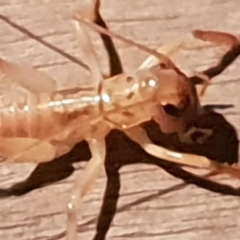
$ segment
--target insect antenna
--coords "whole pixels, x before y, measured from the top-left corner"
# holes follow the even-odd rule
[[[24,27],[12,21],[7,17],[1,14],[0,15],[0,19],[15,29],[19,31],[27,36],[32,39],[45,46],[50,49],[59,54],[65,58],[78,65],[79,65],[85,69],[85,70],[90,71],[89,66],[87,65],[82,61],[68,53],[59,48],[44,40],[39,36],[31,32],[31,31]]]
[[[126,38],[120,35],[102,27],[98,25],[90,20],[86,18],[84,18],[79,14],[78,14],[73,18],[76,20],[83,23],[89,27],[90,28],[102,34],[108,35],[108,36],[119,40],[128,44],[132,46],[134,46],[141,50],[154,56],[159,59],[160,63],[165,65],[167,68],[176,69],[178,68],[174,64],[169,57],[161,53],[142,44],[136,42],[128,38]]]

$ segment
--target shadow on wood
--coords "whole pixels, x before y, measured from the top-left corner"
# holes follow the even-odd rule
[[[240,196],[240,190],[223,184],[219,184],[200,177],[181,169],[178,165],[159,159],[153,157],[144,152],[138,145],[127,138],[121,131],[114,130],[106,137],[107,147],[107,154],[105,163],[105,167],[107,175],[107,185],[102,206],[97,225],[97,231],[93,240],[103,240],[106,236],[117,209],[117,203],[121,186],[119,172],[121,167],[131,164],[137,164],[142,163],[155,165],[162,168],[170,174],[178,178],[182,179],[187,183],[194,184],[205,189],[219,193]],[[152,121],[143,125],[153,142],[159,145],[167,147],[171,149],[183,152],[188,152],[206,156],[218,162],[225,162],[232,164],[238,162],[238,141],[236,132],[233,126],[229,124],[221,114],[216,113],[206,106],[205,113],[200,117],[196,123],[197,127],[213,129],[214,133],[204,144],[188,145],[180,142],[175,134],[169,135],[162,134],[157,124]],[[19,196],[41,187],[54,183],[70,176],[74,171],[73,163],[90,160],[91,156],[87,143],[84,141],[76,145],[71,152],[53,161],[39,164],[32,173],[26,180],[7,189],[0,189],[0,198],[12,196]],[[181,189],[184,185],[178,185],[168,189],[162,190],[155,194],[140,199],[130,204],[135,205],[140,203],[160,196],[170,191],[175,191]],[[116,68],[120,63],[116,59],[109,62],[115,62],[115,71],[113,71],[114,63],[111,67],[112,73],[116,74],[122,71],[121,67]],[[62,238],[65,234],[64,232],[51,238],[52,240]],[[90,223],[90,221],[78,227],[79,232]],[[121,207],[121,211],[126,210],[129,206]],[[107,46],[113,47],[110,42]],[[109,38],[105,38],[104,42]]]
[[[94,240],[100,240],[104,239],[117,209],[117,203],[119,196],[119,191],[121,187],[119,173],[120,168],[129,164],[136,164],[141,163],[157,165],[162,168],[170,174],[178,178],[183,179],[186,183],[190,183],[214,192],[225,194],[240,196],[240,189],[236,189],[230,186],[213,182],[192,174],[182,169],[177,165],[153,157],[144,152],[138,145],[127,138],[121,131],[113,130],[107,137],[107,155],[105,165],[107,176],[107,185],[101,211],[98,219],[97,230]],[[156,144],[180,151],[204,155],[214,160],[221,162],[235,163],[238,159],[238,142],[235,130],[224,118],[222,115],[209,111],[203,116],[202,116],[196,124],[201,127],[214,129],[214,135],[203,144],[189,145],[179,142],[176,135],[165,135],[161,133],[157,124],[150,122],[146,123],[144,127],[147,131],[150,137]],[[77,162],[89,160],[91,156],[87,143],[83,141],[77,145],[71,152],[61,157],[50,162],[39,164],[29,177],[24,181],[15,185],[8,189],[0,189],[0,197],[15,196],[23,195],[33,190],[63,179],[71,175],[74,170],[72,164]],[[182,186],[176,186],[173,188],[164,190],[146,198],[140,199],[132,204],[137,204],[162,195],[169,191],[178,190]],[[63,236],[65,233],[62,234],[50,239],[57,239]],[[79,231],[89,223],[79,226]]]

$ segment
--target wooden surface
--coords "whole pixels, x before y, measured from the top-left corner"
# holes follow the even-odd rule
[[[84,239],[103,239],[106,233],[106,239],[130,239],[153,240],[167,239],[192,240],[236,240],[240,238],[240,197],[225,196],[202,189],[194,185],[187,185],[180,180],[170,175],[156,165],[157,160],[152,160],[135,145],[118,132],[113,132],[107,139],[109,153],[106,165],[109,177],[107,194],[99,221],[97,221],[106,184],[106,177],[103,173],[98,179],[94,189],[85,199],[82,218],[79,222],[79,238]],[[200,1],[196,0],[188,1],[146,0],[126,1],[103,0],[102,13],[112,30],[136,40],[151,47],[155,47],[174,38],[181,36],[196,28],[205,29],[220,30],[238,34],[240,18],[239,1],[210,0]],[[31,192],[22,196],[0,199],[0,239],[8,240],[38,240],[63,239],[66,225],[65,207],[68,200],[72,184],[77,174],[81,174],[82,167],[66,179],[51,185]],[[75,39],[74,30],[68,18],[78,9],[81,1],[73,1],[53,0],[49,1],[37,0],[33,1],[21,0],[10,1],[0,0],[0,14],[7,16],[13,21],[25,27],[52,44],[77,57],[81,56]],[[6,59],[25,64],[30,64],[48,72],[64,85],[72,86],[80,75],[80,67],[37,42],[27,37],[4,22],[0,20],[0,56]],[[238,60],[210,86],[204,101],[213,104],[234,104],[234,107],[223,111],[226,118],[233,126],[238,135],[240,122],[239,111],[240,98],[239,71],[240,61]],[[34,168],[36,164],[12,165],[3,163],[0,167],[0,188],[6,188],[25,179]],[[215,128],[216,132],[228,132],[229,136],[216,135],[215,140],[223,143],[223,147],[213,150],[210,154],[223,155],[227,158],[237,158],[238,146],[234,129],[229,125],[223,124],[223,129]],[[135,69],[147,55],[118,41],[119,51],[124,63],[125,70]],[[193,70],[197,67],[207,66],[215,60],[202,54],[193,60],[180,63]],[[45,175],[55,176],[64,164],[59,162],[53,170]],[[85,153],[80,151],[79,161],[89,156],[86,147],[81,145],[78,150],[84,149]],[[73,153],[68,161],[78,161]],[[107,228],[110,217],[114,217],[109,230]],[[65,171],[66,177],[72,171],[71,167]],[[217,120],[212,118],[211,124],[217,124]],[[119,168],[121,189],[117,172]],[[117,199],[117,209],[114,215],[115,203]],[[222,123],[223,119],[219,116],[218,120]],[[118,199],[118,188],[121,194]],[[80,166],[86,166],[84,161]],[[98,223],[98,233],[95,232]],[[220,85],[221,80],[226,83]],[[42,177],[37,175],[36,180]],[[194,152],[199,152],[197,147]]]

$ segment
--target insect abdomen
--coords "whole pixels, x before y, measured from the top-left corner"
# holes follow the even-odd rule
[[[90,101],[93,96],[80,96],[79,93],[66,95],[59,93],[55,93],[51,95],[47,93],[41,93],[37,95],[27,93],[29,94],[22,94],[15,96],[11,99],[8,95],[2,95],[0,105],[0,136],[5,137],[27,137],[44,139],[63,131],[71,122],[71,121],[84,115],[98,114],[98,102]]]

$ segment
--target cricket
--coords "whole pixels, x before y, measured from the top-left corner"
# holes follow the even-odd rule
[[[240,42],[239,37],[226,33],[214,31],[195,30],[187,36],[162,45],[156,50],[114,33],[108,29],[96,24],[96,19],[99,14],[100,0],[91,0],[86,9],[80,9],[73,18],[79,43],[82,49],[87,52],[89,61],[85,64],[94,87],[80,88],[58,89],[56,80],[50,76],[30,67],[26,67],[10,62],[6,59],[0,59],[0,146],[1,165],[6,162],[17,163],[31,162],[40,163],[50,161],[67,153],[79,142],[87,140],[92,156],[83,174],[76,178],[67,205],[67,223],[66,240],[78,240],[77,229],[77,222],[83,210],[83,198],[90,190],[103,168],[106,155],[106,147],[105,138],[113,128],[120,130],[133,141],[137,143],[144,151],[153,156],[177,164],[181,167],[197,168],[210,170],[210,174],[204,177],[208,178],[218,174],[227,174],[234,178],[240,179],[240,168],[236,165],[222,164],[203,156],[173,151],[153,143],[141,125],[146,122],[152,120],[156,122],[163,133],[167,134],[176,133],[181,141],[190,144],[194,144],[191,136],[195,131],[201,132],[202,136],[198,139],[199,144],[212,135],[212,130],[196,128],[193,124],[203,112],[200,102],[200,97],[206,92],[212,78],[222,73],[240,54]],[[94,31],[135,47],[151,55],[134,71],[104,78],[88,31]],[[189,40],[193,41],[226,46],[228,50],[216,66],[212,66],[207,69],[192,76],[187,76],[170,58]],[[202,85],[202,90],[198,92],[195,85]],[[83,80],[79,75],[79,81]]]

